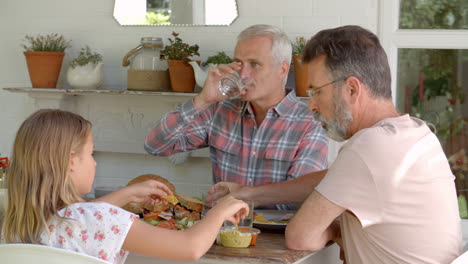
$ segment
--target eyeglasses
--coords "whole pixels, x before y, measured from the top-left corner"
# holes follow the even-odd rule
[[[326,84],[322,85],[318,87],[312,87],[312,86],[306,90],[306,92],[309,98],[311,98],[317,94],[319,90],[320,89],[326,86],[336,83],[336,82],[345,80],[350,77],[348,76],[344,77],[341,77]]]

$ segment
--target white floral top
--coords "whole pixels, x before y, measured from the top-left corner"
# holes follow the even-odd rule
[[[113,205],[102,202],[90,202],[88,203],[77,203],[59,211],[59,214],[71,219],[65,221],[55,218],[49,222],[50,234],[46,231],[41,234],[40,239],[40,243],[46,245],[82,253],[96,257],[112,263],[124,263],[127,256],[128,252],[121,249],[128,232],[135,219],[138,219],[138,216]]]

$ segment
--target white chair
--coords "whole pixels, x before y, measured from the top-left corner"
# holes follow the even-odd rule
[[[468,262],[468,251],[465,252],[454,260],[451,264],[467,264]]]
[[[60,264],[66,263],[69,264],[80,264],[84,263],[95,264],[104,264],[109,262],[87,255],[58,248],[34,244],[1,244],[0,247],[1,264],[35,263]]]

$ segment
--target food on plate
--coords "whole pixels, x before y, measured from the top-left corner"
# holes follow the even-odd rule
[[[170,203],[174,205],[175,205],[179,202],[177,198],[175,197],[177,196],[171,195],[167,195],[169,196],[161,197]]]
[[[172,220],[162,221],[158,222],[155,226],[156,226],[164,228],[169,229],[179,230],[179,228],[178,228],[175,220],[174,219],[170,219]]]
[[[138,214],[142,214],[144,209],[146,209],[153,212],[162,211],[169,209],[169,205],[166,201],[162,201],[157,203],[145,203],[141,202],[137,203],[130,203],[124,206],[123,209]],[[128,182],[127,186],[128,186],[149,180],[154,180],[159,181],[164,184],[174,193],[176,192],[174,185],[164,178],[158,175],[150,174],[144,174],[146,175],[141,175],[135,178]]]
[[[179,204],[175,206],[175,218],[177,219],[181,219],[185,217],[192,220],[199,220],[204,209],[204,204],[200,201],[196,199],[179,194],[175,194],[179,202]]]
[[[198,219],[199,221],[205,205],[200,201],[180,194],[177,194],[174,185],[164,178],[160,176],[152,174],[145,174],[137,177],[130,181],[127,186],[149,180],[156,180],[163,183],[172,191],[174,195],[169,195],[160,199],[155,199],[146,202],[132,203],[127,204],[123,208],[131,212],[142,215],[144,220],[150,224],[160,227],[171,229],[176,229],[183,230],[193,225]]]
[[[254,222],[265,223],[272,223],[272,222],[264,218],[264,216],[261,212],[260,214],[254,214]]]
[[[276,223],[283,224],[287,224],[294,214],[293,213],[289,213],[285,214],[278,218],[272,219],[266,219],[262,212],[258,214],[254,213],[254,222],[259,223],[267,223],[271,224]]]

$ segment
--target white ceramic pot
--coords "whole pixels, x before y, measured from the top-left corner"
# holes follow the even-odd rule
[[[103,77],[103,63],[101,62],[97,64],[92,64],[92,63],[81,66],[69,67],[67,73],[67,81],[73,88],[78,89],[98,89],[102,85]]]
[[[204,69],[200,67],[196,61],[191,61],[189,62],[188,62],[192,67],[194,71],[195,77],[196,82],[199,87],[203,88],[206,80],[208,71],[210,67],[217,67],[217,64],[213,64],[211,63],[205,68]]]

